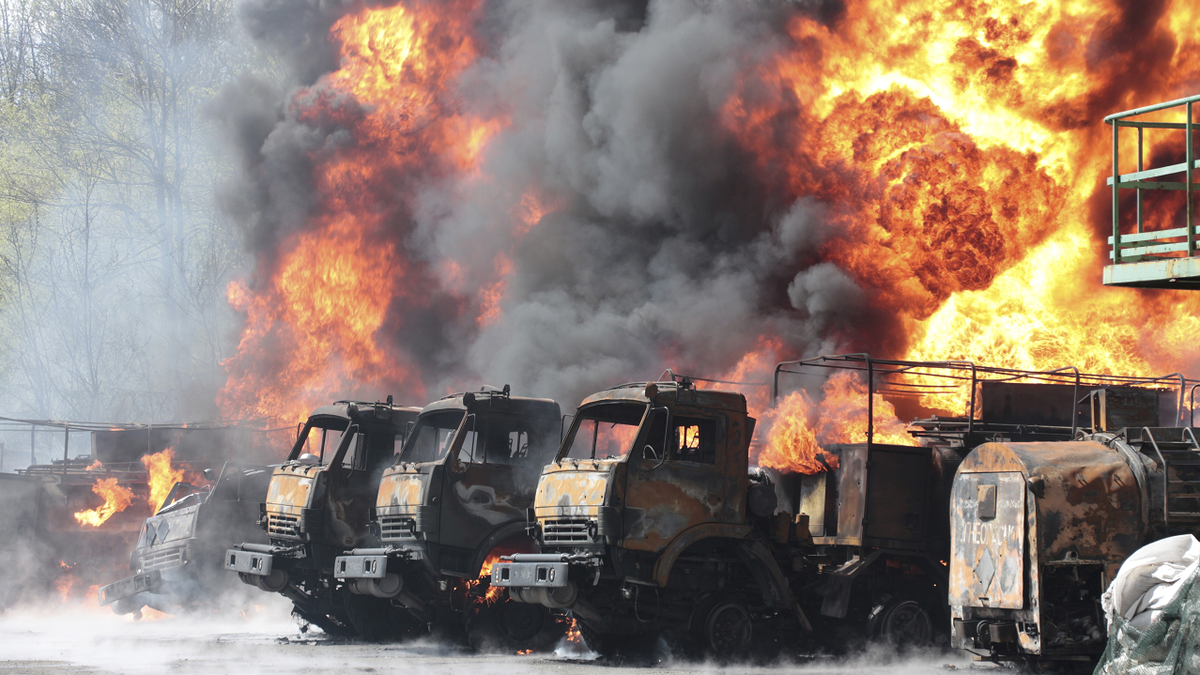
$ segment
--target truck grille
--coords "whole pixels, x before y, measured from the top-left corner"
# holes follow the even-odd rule
[[[589,532],[589,525],[592,521],[587,518],[563,518],[559,519],[552,519],[543,521],[542,530],[544,544],[589,544],[594,542]],[[595,530],[595,524],[591,528]]]
[[[278,536],[292,538],[299,538],[298,527],[299,520],[297,517],[277,514],[268,514],[268,532],[269,536]]]
[[[144,572],[180,567],[184,562],[184,545],[145,551],[140,558],[140,569]]]
[[[415,519],[410,516],[387,515],[379,517],[380,525],[380,536],[383,542],[403,540],[412,540],[416,539],[415,525]]]

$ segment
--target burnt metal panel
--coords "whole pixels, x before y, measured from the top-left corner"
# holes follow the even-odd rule
[[[928,448],[875,444],[843,444],[827,446],[824,450],[838,456],[839,468],[830,472],[800,476],[795,513],[809,516],[809,527],[815,545],[873,546],[919,550],[927,547],[932,504],[936,501],[930,493],[934,451]]]
[[[979,383],[979,419],[990,423],[1072,427],[1073,416],[1086,409],[1076,403],[1077,398],[1082,398],[1086,391],[1076,389],[1075,385],[1023,383],[984,380]]]
[[[930,503],[931,451],[927,448],[871,444],[868,453],[868,474],[865,516],[863,520],[864,545],[873,546],[920,549],[926,547]]]
[[[953,488],[951,530],[953,553],[950,569],[950,603],[962,606],[1020,609],[1024,607],[1025,504],[1025,478],[1018,472],[960,474]]]

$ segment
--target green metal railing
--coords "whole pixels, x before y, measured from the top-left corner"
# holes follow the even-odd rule
[[[1196,232],[1192,194],[1194,190],[1193,173],[1200,165],[1195,159],[1193,149],[1193,105],[1200,100],[1200,96],[1193,96],[1106,116],[1104,122],[1112,126],[1112,158],[1113,174],[1107,180],[1112,189],[1113,233],[1108,242],[1112,247],[1110,254],[1113,264],[1182,256],[1174,255],[1185,251],[1188,258],[1194,256],[1196,251]],[[1143,190],[1186,190],[1186,227],[1148,232],[1144,231]],[[1184,130],[1185,134],[1186,159],[1184,163],[1152,168],[1144,167],[1144,129]],[[1137,129],[1137,172],[1120,175],[1119,168],[1119,131],[1125,127]],[[1123,188],[1137,190],[1137,232],[1123,235],[1119,231],[1120,192]],[[1185,122],[1161,122],[1137,121],[1129,118],[1180,107],[1186,108]],[[1184,182],[1150,180],[1181,173],[1187,174]]]

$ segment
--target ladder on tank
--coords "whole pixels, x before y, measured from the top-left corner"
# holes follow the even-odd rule
[[[1131,442],[1140,446],[1140,451],[1158,462],[1162,469],[1162,504],[1165,534],[1170,537],[1173,525],[1181,531],[1194,532],[1200,531],[1200,445],[1192,427],[1158,428],[1142,427],[1139,439],[1129,438]]]

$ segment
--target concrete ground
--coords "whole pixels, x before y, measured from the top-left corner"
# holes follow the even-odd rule
[[[989,666],[973,666],[968,654],[933,652],[900,656],[879,648],[839,659],[824,658],[780,662],[770,666],[728,665],[679,661],[664,655],[647,665],[633,666],[600,662],[583,647],[564,642],[554,654],[532,655],[477,654],[458,647],[428,641],[399,645],[380,645],[328,638],[316,630],[302,634],[282,598],[269,598],[243,615],[215,615],[208,617],[163,617],[136,621],[103,608],[58,604],[12,609],[0,616],[0,675],[64,673],[193,674],[396,673],[407,675],[500,675],[508,673],[614,675],[619,672],[635,670],[675,674],[716,672],[815,675],[942,675],[951,672],[996,670]]]

